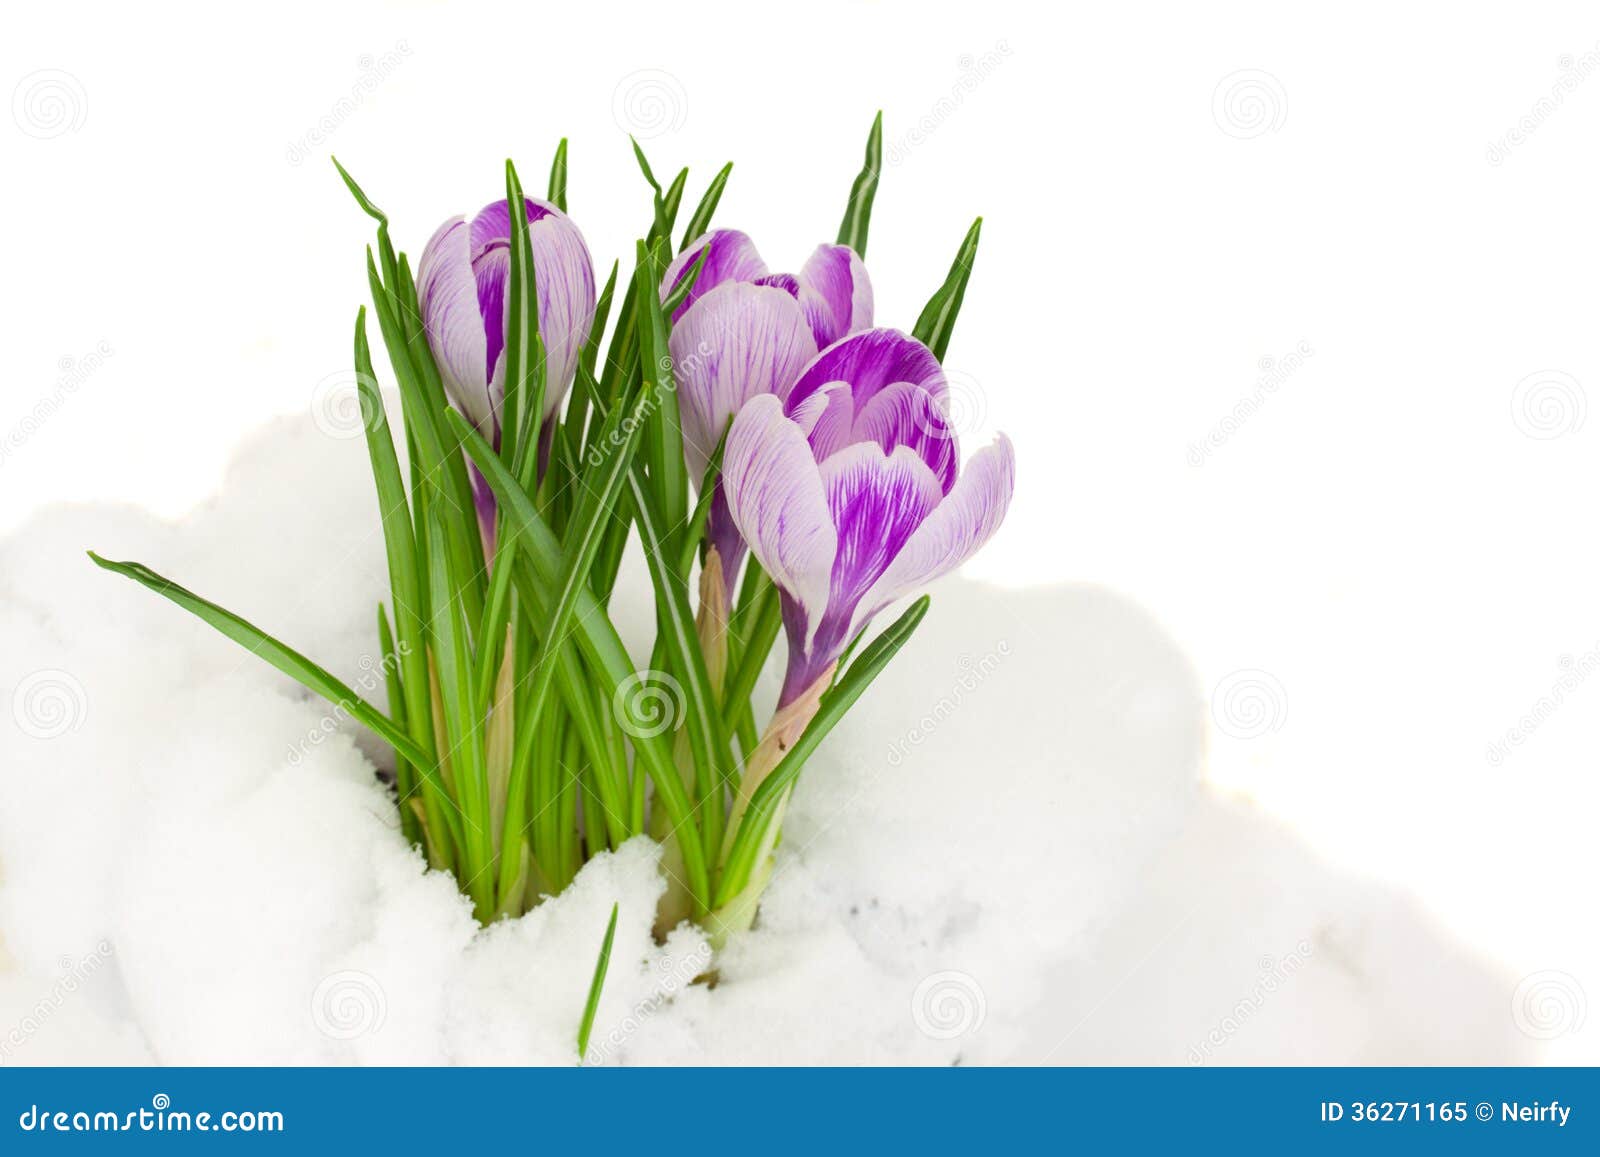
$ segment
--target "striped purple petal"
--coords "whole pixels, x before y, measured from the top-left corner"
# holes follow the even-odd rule
[[[947,493],[955,481],[959,463],[959,442],[944,413],[948,396],[947,385],[936,358],[920,343],[893,330],[879,329],[847,337],[827,348],[807,367],[787,398],[788,413],[806,429],[819,462],[853,442],[874,442],[887,453],[898,446],[909,446],[922,458]]]
[[[873,316],[873,292],[865,267],[859,256],[848,245],[819,245],[796,277],[798,295],[819,347],[825,347],[847,335],[871,327]]]
[[[472,267],[469,224],[458,216],[440,226],[423,250],[417,269],[417,289],[420,309],[431,349],[448,392],[465,416],[487,437],[493,436],[498,402],[491,395],[486,333]]]
[[[696,241],[670,264],[665,273],[660,291],[663,301],[679,283],[698,258],[702,250],[708,250],[705,261],[688,294],[673,313],[672,321],[676,323],[692,305],[707,293],[728,281],[751,282],[767,276],[768,270],[750,238],[742,231],[725,229],[711,231]]]
[[[1011,442],[1002,434],[990,445],[975,454],[943,501],[906,541],[902,549],[861,600],[853,615],[851,635],[887,605],[961,565],[990,539],[1002,523],[1009,506],[1015,483],[1015,458]]]
[[[785,619],[790,619],[790,603],[805,639],[826,610],[838,537],[819,469],[802,430],[784,415],[782,405],[774,395],[760,395],[746,404],[734,420],[724,453],[722,479],[732,519],[762,565],[786,597]]]
[[[937,400],[942,400],[949,390],[938,360],[927,347],[897,330],[881,328],[852,334],[823,349],[802,374],[787,399],[792,407],[830,382],[845,381],[852,387],[857,411],[862,411],[879,391],[900,381],[921,386]]]
[[[692,479],[698,483],[716,446],[734,415],[754,395],[785,392],[817,350],[797,301],[781,289],[740,282],[725,282],[700,297],[673,328],[668,341],[678,386],[685,451]]]
[[[886,452],[896,447],[907,447],[915,451],[939,480],[943,493],[948,493],[956,482],[959,465],[959,442],[941,403],[921,385],[899,381],[883,389],[855,411],[851,441],[873,441]]]

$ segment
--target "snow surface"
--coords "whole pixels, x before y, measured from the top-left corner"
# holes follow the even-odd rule
[[[60,508],[34,519],[0,549],[0,688],[12,710],[0,722],[0,1063],[574,1063],[574,1033],[611,903],[621,905],[616,944],[590,1063],[1314,1063],[1519,1061],[1528,1053],[1506,1004],[1513,985],[1448,944],[1404,898],[1329,871],[1265,818],[1202,787],[1206,705],[1189,664],[1152,616],[1111,591],[1079,584],[1009,591],[952,578],[941,585],[919,634],[814,758],[796,793],[761,922],[722,954],[716,987],[691,982],[708,960],[705,942],[687,925],[658,947],[649,933],[660,884],[655,844],[641,838],[587,866],[571,889],[519,920],[479,931],[449,877],[429,872],[403,840],[372,765],[387,753],[322,703],[163,599],[90,565],[83,550],[142,561],[280,635],[353,684],[372,679],[375,607],[387,588],[365,448],[286,419],[247,446],[221,495],[174,526],[127,507]],[[639,566],[618,593],[622,629],[641,652],[653,619]]]

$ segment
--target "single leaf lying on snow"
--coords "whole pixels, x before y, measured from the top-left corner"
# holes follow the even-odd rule
[[[92,551],[88,555],[96,565],[129,578],[184,608],[306,687],[346,710],[355,718],[392,745],[402,757],[419,766],[431,766],[431,760],[402,729],[327,671],[247,621],[174,583],[139,563],[108,561]]]
[[[609,965],[618,915],[618,904],[614,903],[607,929],[596,964],[577,1036],[577,1043],[580,1066],[587,1052],[588,1045]]]

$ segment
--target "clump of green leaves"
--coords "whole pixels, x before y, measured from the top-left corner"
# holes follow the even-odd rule
[[[675,844],[669,863],[689,917],[703,921],[747,891],[770,852],[775,820],[807,758],[910,636],[928,608],[922,597],[842,668],[807,729],[738,814],[730,807],[756,738],[752,694],[781,626],[776,589],[751,558],[713,673],[697,629],[691,588],[720,454],[691,502],[668,338],[671,314],[695,273],[664,303],[659,294],[689,173],[685,168],[663,189],[636,143],[636,157],[652,191],[651,220],[625,279],[612,266],[565,410],[544,420],[545,358],[538,328],[533,258],[521,184],[509,160],[505,175],[512,227],[503,434],[494,448],[449,404],[423,328],[410,261],[394,247],[387,217],[340,166],[345,185],[378,227],[366,264],[375,320],[400,399],[401,424],[391,425],[370,352],[367,308],[356,313],[352,351],[387,555],[391,598],[376,613],[388,702],[382,710],[275,636],[140,565],[90,557],[173,601],[349,714],[395,749],[394,796],[402,829],[433,867],[452,872],[481,923],[519,914],[565,887],[587,860],[648,831]],[[648,564],[659,631],[647,669],[636,669],[609,614],[624,548],[636,532]],[[975,223],[947,279],[918,319],[916,334],[942,357],[977,247]],[[839,240],[864,253],[881,156],[881,122],[875,122]],[[732,166],[718,172],[688,218],[679,252],[707,231]],[[493,539],[480,535],[469,472],[473,467],[489,482],[499,505]],[[566,141],[552,163],[549,200],[566,208]],[[585,1036],[605,969],[601,960],[585,1020]]]

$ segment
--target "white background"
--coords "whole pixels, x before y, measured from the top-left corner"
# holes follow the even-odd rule
[[[982,252],[948,361],[967,407],[968,446],[1004,427],[1018,446],[1018,495],[1007,527],[971,572],[1020,586],[1066,580],[1104,583],[1143,602],[1191,654],[1204,687],[1237,686],[1241,670],[1267,691],[1262,728],[1217,728],[1206,775],[1285,820],[1334,864],[1408,887],[1462,945],[1515,975],[1558,969],[1600,997],[1594,900],[1600,677],[1583,681],[1497,765],[1485,754],[1600,643],[1594,507],[1600,488],[1600,417],[1584,418],[1600,369],[1594,337],[1600,309],[1600,17],[1591,5],[1511,5],[1499,13],[1410,15],[1384,4],[1293,17],[1276,5],[1126,6],[1114,12],[988,2],[647,5],[280,4],[243,15],[224,6],[24,5],[8,13],[0,76],[14,100],[0,131],[6,233],[0,530],[10,531],[54,501],[126,500],[176,517],[212,492],[238,443],[270,416],[306,412],[320,381],[345,370],[370,230],[325,159],[336,152],[392,217],[399,243],[415,254],[438,221],[501,196],[501,160],[516,157],[530,190],[540,188],[557,138],[571,137],[571,207],[602,267],[629,251],[649,207],[625,134],[637,132],[661,174],[691,165],[691,200],[724,159],[737,162],[718,220],[750,230],[773,267],[790,268],[835,231],[873,110],[884,109],[888,154],[868,251],[882,323],[909,328],[974,215],[985,216]],[[1228,417],[1301,342],[1312,352],[1239,424]],[[1553,1060],[1594,1055],[1578,1031],[1550,1045]],[[1227,418],[1230,431],[1195,463],[1194,447]]]

